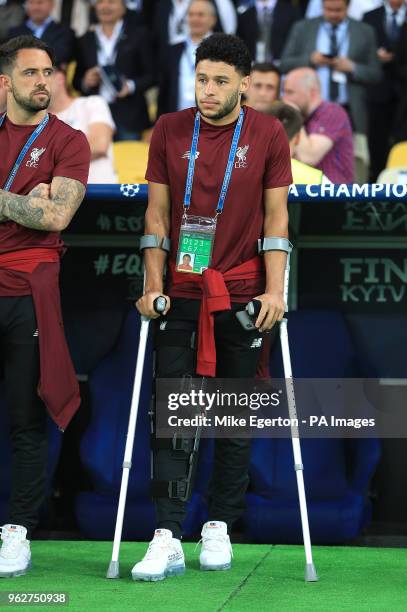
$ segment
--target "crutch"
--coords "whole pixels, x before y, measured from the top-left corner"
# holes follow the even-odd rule
[[[122,477],[115,529],[112,554],[106,577],[110,579],[119,578],[119,555],[127,493],[128,483],[132,461],[133,447],[138,411],[143,372],[150,319],[141,315],[141,325],[136,367],[133,388],[125,450],[124,455]],[[161,313],[165,310],[166,304],[166,300],[162,295],[154,300],[154,308],[157,313]]]
[[[294,468],[296,472],[301,517],[302,529],[306,560],[305,575],[305,581],[311,582],[319,580],[313,561],[307,508],[303,472],[301,449],[298,428],[295,424],[297,421],[297,416],[294,387],[292,374],[287,327],[287,318],[283,318],[280,324],[280,337],[286,386],[288,408],[291,425],[291,432],[294,460]],[[292,249],[292,244],[285,240],[288,244],[287,261],[284,277],[284,301],[287,309],[290,265],[290,256]],[[246,308],[248,314],[252,317],[258,317],[261,304],[255,304],[251,301]],[[282,250],[286,250],[285,246]]]
[[[287,327],[287,318],[283,318],[280,324],[280,337],[287,396],[288,408],[291,425],[291,432],[294,460],[294,468],[296,472],[299,501],[304,545],[306,561],[305,572],[305,581],[310,582],[319,580],[313,561],[306,499],[303,472],[303,467],[300,440],[297,424],[297,414],[294,387],[291,364]],[[285,271],[284,284],[284,301],[288,310],[288,293],[290,266],[290,255],[292,250],[292,246],[290,242]]]

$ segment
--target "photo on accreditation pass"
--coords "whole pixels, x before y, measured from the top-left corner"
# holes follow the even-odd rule
[[[191,253],[181,252],[179,256],[177,267],[177,270],[181,272],[194,272],[194,268],[195,254]]]

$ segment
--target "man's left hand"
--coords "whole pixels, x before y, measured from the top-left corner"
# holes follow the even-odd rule
[[[285,309],[283,294],[277,293],[265,293],[253,299],[259,300],[262,304],[260,312],[255,324],[258,327],[260,332],[269,331],[277,321],[281,321],[284,315]]]
[[[340,72],[347,73],[352,73],[354,70],[355,66],[353,61],[346,57],[337,57],[332,60],[332,67]]]

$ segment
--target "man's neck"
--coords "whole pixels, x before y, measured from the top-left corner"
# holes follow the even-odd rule
[[[117,22],[113,23],[106,23],[101,25],[101,28],[103,33],[106,37],[111,38],[114,32]]]
[[[27,111],[11,104],[7,104],[7,117],[13,124],[18,125],[38,125],[44,118],[47,113],[47,109],[41,110],[35,113]]]
[[[204,121],[212,125],[217,126],[222,126],[230,124],[234,122],[238,119],[240,113],[241,107],[240,100],[239,103],[232,112],[225,116],[220,119],[211,119],[203,116]]]
[[[50,17],[49,16],[44,19],[36,19],[38,20],[31,19],[32,23],[33,23],[38,27],[44,24]]]
[[[347,18],[347,16],[345,16],[344,19],[339,22],[333,22],[326,20],[324,21],[328,24],[333,28],[337,28],[339,27],[346,22]]]
[[[204,37],[200,35],[192,35],[191,33],[190,38],[189,36],[191,42],[195,45],[197,45],[201,43]]]

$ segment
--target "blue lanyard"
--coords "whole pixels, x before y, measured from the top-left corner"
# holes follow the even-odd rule
[[[44,118],[31,135],[22,149],[7,180],[3,188],[4,191],[9,191],[25,155],[36,139],[40,134],[46,126],[49,120],[49,116],[47,113]],[[5,112],[0,118],[0,128],[3,123],[6,116]]]
[[[244,112],[242,108],[235,128],[224,178],[216,209],[216,213],[221,213],[223,209],[233,169],[234,161],[240,136],[244,118]],[[191,146],[184,200],[184,209],[187,213],[191,203],[191,198],[194,175],[196,157],[200,128],[200,113],[197,111],[195,118],[194,129]]]

